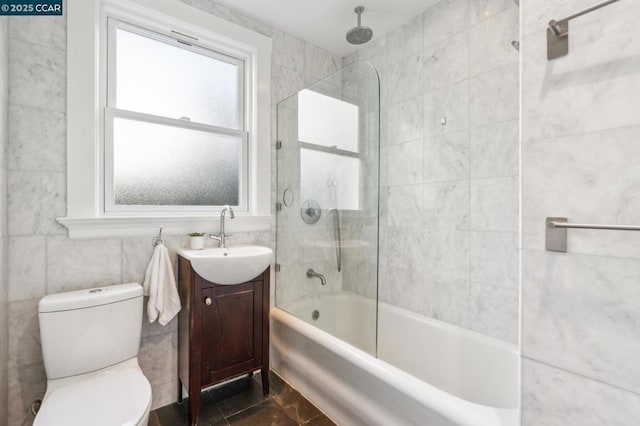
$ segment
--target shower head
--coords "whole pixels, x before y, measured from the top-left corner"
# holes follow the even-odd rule
[[[354,12],[358,15],[357,20],[357,26],[349,30],[346,35],[346,40],[351,44],[358,45],[366,43],[371,40],[373,35],[373,31],[368,27],[361,25],[361,15],[364,11],[364,6],[359,6],[354,9]]]

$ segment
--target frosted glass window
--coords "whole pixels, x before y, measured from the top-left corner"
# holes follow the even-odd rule
[[[114,139],[113,149],[114,165],[114,196],[116,205],[214,206],[219,205],[238,205],[240,200],[240,183],[243,139],[238,136],[229,136],[201,131],[119,118],[115,118],[113,127]]]
[[[128,211],[135,212],[158,211],[196,211],[227,204],[244,209],[247,205],[247,141],[249,137],[243,117],[245,86],[243,60],[231,57],[207,48],[193,45],[189,42],[109,18],[108,75],[108,97],[105,112],[105,211]]]
[[[345,210],[358,210],[360,206],[359,194],[360,172],[361,161],[357,158],[307,149],[300,149],[301,186],[302,200],[311,199],[316,200],[323,209],[334,208]]]
[[[298,93],[298,133],[300,141],[320,145],[337,148],[358,153],[359,110],[358,106],[338,99],[306,89]]]
[[[209,52],[204,49],[178,45],[173,40],[165,42],[120,28],[116,28],[115,103],[110,106],[123,110],[127,110],[177,119],[188,119],[192,121],[227,128],[240,129],[242,125],[242,62],[213,52]]]

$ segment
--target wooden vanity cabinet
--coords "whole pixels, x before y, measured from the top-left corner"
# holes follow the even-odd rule
[[[178,394],[178,401],[182,400],[182,385],[186,388],[189,394],[188,419],[190,425],[197,425],[201,390],[223,381],[251,373],[260,368],[264,394],[269,394],[269,268],[259,276],[246,283],[234,285],[221,285],[207,281],[196,273],[187,259],[179,256],[179,290],[182,306],[178,321]]]

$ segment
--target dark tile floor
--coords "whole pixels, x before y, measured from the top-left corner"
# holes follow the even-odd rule
[[[296,426],[300,425],[319,426],[330,426],[335,424],[299,393],[283,381],[271,371],[270,376],[270,393],[267,397],[263,396],[260,374],[255,374],[251,377],[240,379],[215,389],[202,393],[198,426],[220,426],[227,425],[250,426]],[[188,399],[181,404],[176,403],[152,411],[150,415],[149,426],[172,426],[187,425],[187,413]]]

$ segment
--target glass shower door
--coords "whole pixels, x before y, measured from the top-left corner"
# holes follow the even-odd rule
[[[278,199],[276,247],[276,261],[280,269],[276,274],[276,306],[373,355],[376,351],[378,251],[379,157],[379,82],[376,70],[367,63],[357,63],[349,66],[278,104],[277,195]]]

